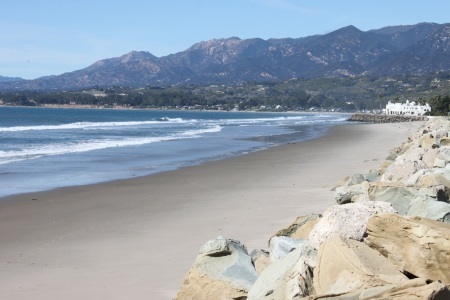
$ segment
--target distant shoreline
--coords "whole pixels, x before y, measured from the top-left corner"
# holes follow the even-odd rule
[[[228,112],[233,113],[231,112],[254,113],[254,112],[261,113],[287,113],[310,114],[332,114],[347,115],[351,115],[354,113],[348,112],[331,111],[307,110],[304,111],[300,110],[259,110],[224,110],[202,109],[194,109],[172,108],[159,108],[155,107],[151,108],[132,107],[120,106],[108,107],[91,105],[67,104],[45,104],[37,106],[27,106],[5,105],[0,104],[0,107],[35,108],[74,109],[89,109],[112,110],[139,110],[162,111],[195,111],[216,112],[220,112],[224,113]]]

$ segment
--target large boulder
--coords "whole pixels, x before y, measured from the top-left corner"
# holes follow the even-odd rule
[[[424,169],[428,169],[427,165],[423,161],[419,160],[414,161],[412,160],[400,161],[396,160],[396,161],[388,166],[385,171],[380,181],[385,182],[398,182],[403,183],[419,170]]]
[[[268,266],[261,274],[249,291],[248,296],[248,300],[280,299],[291,300],[306,296],[313,294],[312,279],[312,270],[315,266],[317,252],[309,246],[305,245],[294,250],[281,259]]]
[[[410,206],[407,213],[408,216],[416,216],[426,218],[437,221],[450,223],[450,204],[448,203],[434,200],[415,198],[410,202]]]
[[[181,289],[175,299],[245,299],[250,288],[257,279],[258,275],[253,266],[251,258],[248,254],[246,248],[238,241],[220,237],[216,239],[208,241],[201,249],[192,268],[187,274],[184,279]]]
[[[352,203],[341,205],[335,205],[327,209],[318,223],[314,227],[309,236],[310,245],[317,250],[321,244],[330,239],[335,235],[339,235],[343,237],[350,238],[356,240],[362,240],[364,234],[366,229],[366,224],[369,218],[378,213],[395,213],[395,210],[389,203],[376,201],[369,201],[365,202]]]
[[[432,133],[430,133],[423,136],[419,139],[419,144],[421,148],[426,149],[434,149],[439,147],[439,146],[436,141],[436,139]]]
[[[358,202],[354,200],[359,196],[362,195],[367,195],[368,193],[369,184],[367,181],[363,181],[363,182],[351,185],[346,185],[340,186],[335,189],[335,199],[338,204],[344,204],[352,202]]]
[[[318,295],[307,299],[314,300],[318,299],[335,300],[393,300],[421,300],[425,299],[430,300],[446,300],[450,299],[450,291],[448,286],[441,282],[434,281],[436,282],[427,283],[424,279],[416,278],[399,285],[394,285],[390,284],[376,287],[369,288],[362,290],[354,291],[344,294],[340,294]]]
[[[419,216],[441,221],[445,221],[450,213],[450,206],[448,198],[449,190],[446,185],[437,183],[445,183],[434,176],[439,174],[433,174],[432,176],[417,178],[417,185],[406,185],[399,183],[395,183],[379,182],[370,184],[368,193],[371,201],[382,201],[390,203],[399,214],[409,216]],[[441,178],[446,181],[445,178]]]
[[[431,149],[426,151],[422,157],[422,161],[425,163],[428,168],[432,169],[436,158],[438,158],[439,157],[440,149],[438,148],[434,149]]]
[[[367,236],[363,241],[372,248],[378,251],[401,270],[414,276],[430,280],[440,280],[446,283],[450,283],[450,224],[419,217],[407,218],[394,214],[386,214],[382,215],[376,215],[371,218],[367,225]]]
[[[372,249],[365,244],[354,240],[343,238],[339,236],[335,237],[322,244],[318,252],[317,259],[317,264],[314,270],[314,281],[313,285],[317,295],[326,294],[336,294],[347,293],[351,291],[390,284],[398,285],[407,282],[409,279],[398,270],[398,268],[391,263],[377,251]]]

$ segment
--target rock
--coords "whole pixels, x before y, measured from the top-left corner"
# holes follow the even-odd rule
[[[335,199],[338,204],[343,204],[352,202],[352,198],[359,195],[363,195],[368,193],[369,182],[365,181],[361,183],[348,186],[346,185],[337,187],[335,191]]]
[[[331,238],[335,235],[339,235],[343,237],[350,238],[356,240],[361,240],[366,230],[366,223],[370,217],[378,213],[395,213],[394,208],[389,203],[376,201],[370,202],[352,203],[341,205],[335,205],[329,208],[325,211],[323,216],[320,220],[314,227],[309,236],[310,245],[314,248],[318,250],[320,245]]]
[[[421,121],[425,120],[425,117],[415,116],[397,115],[375,114],[370,114],[356,113],[358,114],[354,114],[347,120],[350,121],[359,122],[382,123],[408,122],[413,121]]]
[[[442,139],[441,137],[439,144],[441,147],[444,146],[449,146],[450,144],[450,138],[448,137],[443,137]]]
[[[438,168],[443,168],[445,167],[447,162],[444,160],[439,158],[435,158],[433,165],[433,167]]]
[[[386,214],[382,215],[376,215],[371,218],[367,225],[367,236],[363,241],[368,245],[379,252],[395,265],[402,271],[427,280],[439,280],[445,282],[450,282],[450,224],[417,217],[411,219],[392,214]]]
[[[309,246],[305,246],[294,250],[281,259],[273,263],[263,271],[249,291],[247,299],[251,300],[278,299],[299,299],[313,293],[312,286],[312,267],[310,263],[315,261],[317,252]]]
[[[257,273],[260,274],[266,267],[272,263],[271,259],[270,258],[269,252],[268,252],[261,249],[258,250],[256,249],[252,251],[250,255],[254,266]]]
[[[394,163],[392,162],[394,161],[383,161],[380,167],[380,174],[382,179],[384,175],[384,174],[389,166]]]
[[[408,179],[414,174],[418,171],[422,169],[428,169],[425,163],[420,160],[416,161],[406,160],[408,161],[396,161],[388,166],[385,171],[380,181],[385,182],[400,182],[402,183]]]
[[[422,177],[426,174],[431,172],[429,171],[424,169],[420,169],[422,170],[419,170],[415,173],[403,183],[406,185],[416,185],[421,177]]]
[[[433,200],[427,200],[416,198],[411,201],[407,214],[409,216],[416,216],[426,218],[437,221],[450,223],[450,205],[449,203]]]
[[[426,149],[432,149],[439,148],[438,143],[437,145],[435,137],[431,134],[426,134],[428,135],[425,135],[419,139],[419,144],[421,148]]]
[[[422,161],[423,161],[429,169],[433,168],[433,165],[436,158],[438,158],[438,157],[440,153],[440,149],[430,149],[426,151],[422,157]]]
[[[307,222],[296,230],[291,236],[292,238],[307,239],[310,233],[314,227],[320,219],[321,218],[318,218]]]
[[[447,161],[450,161],[450,147],[442,147],[439,152],[439,157]]]
[[[387,182],[370,183],[368,195],[372,201],[384,201],[390,203],[397,212],[402,215],[415,216],[419,213],[419,216],[431,216],[425,211],[421,212],[416,210],[411,209],[414,202],[415,203],[427,203],[431,211],[435,210],[434,205],[440,209],[441,209],[445,206],[440,205],[437,200],[448,201],[448,194],[447,189],[444,185],[426,186],[428,180],[420,181],[420,185],[409,186],[399,183],[385,183]]]
[[[223,256],[231,254],[229,247],[230,242],[224,238],[222,237],[217,237],[219,238],[215,239],[209,241],[202,246],[199,252],[200,257],[201,256]]]
[[[289,237],[281,236],[275,236],[270,239],[269,243],[270,251],[270,258],[273,262],[282,258],[292,251],[299,247],[301,245],[309,244],[308,241],[301,239],[294,239]]]
[[[422,160],[423,156],[428,150],[416,147],[410,147],[409,149],[402,154],[397,157],[395,161],[396,162],[401,163],[409,161],[418,161]]]
[[[286,236],[294,238],[298,238],[307,239],[309,232],[312,228],[313,224],[317,223],[317,220],[321,218],[321,214],[310,214],[312,215],[302,216],[298,217],[291,225],[278,231],[274,236]]]
[[[444,178],[450,181],[450,164],[448,164],[443,168],[437,168],[433,170],[433,173],[442,175]]]
[[[355,174],[351,176],[345,183],[346,186],[350,186],[362,183],[362,182],[366,181],[364,175],[360,174]]]
[[[369,288],[368,289],[351,292],[346,294],[332,295],[321,295],[307,298],[310,299],[345,300],[343,299],[352,300],[387,300],[385,299],[394,300],[408,300],[415,299],[419,300],[423,299],[434,300],[446,300],[450,299],[450,291],[448,286],[440,282],[434,282],[427,284],[427,282],[420,278],[409,280],[409,281],[403,284],[397,285],[387,285]]]
[[[251,258],[248,254],[246,248],[238,241],[220,237],[207,242],[201,249],[193,266],[187,274],[184,279],[181,289],[175,299],[245,299],[248,291],[256,280],[258,276],[253,266]]]
[[[314,271],[314,280],[313,285],[317,295],[326,294],[334,294],[347,293],[351,291],[390,284],[401,284],[410,280],[398,270],[398,268],[391,263],[379,253],[361,242],[343,238],[339,236],[336,236],[321,245],[318,252],[317,259],[317,265]]]
[[[444,139],[448,137],[448,131],[443,129],[439,129],[441,130],[438,130],[434,132],[433,131],[433,135],[437,141],[438,140]]]
[[[364,175],[365,181],[371,182],[378,181],[381,174],[380,170],[370,170],[369,173],[365,174]]]

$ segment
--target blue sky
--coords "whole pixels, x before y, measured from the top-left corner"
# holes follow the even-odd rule
[[[225,0],[218,1],[208,0],[26,0],[2,0],[0,24],[0,75],[30,79],[48,75],[56,75],[84,68],[101,59],[120,56],[134,50],[150,52],[159,57],[185,50],[195,43],[216,38],[225,38],[236,36],[243,39],[257,37],[265,39],[290,37],[295,38],[318,34],[324,34],[348,25],[353,25],[364,31],[391,25],[409,25],[421,22],[449,23],[450,1],[446,0],[357,0]]]

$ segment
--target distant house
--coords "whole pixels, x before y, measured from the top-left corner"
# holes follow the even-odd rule
[[[409,102],[407,99],[406,103],[392,103],[389,101],[384,110],[385,114],[390,115],[401,115],[420,116],[424,115],[426,112],[430,112],[431,108],[427,102],[425,105],[416,104],[415,102]]]

